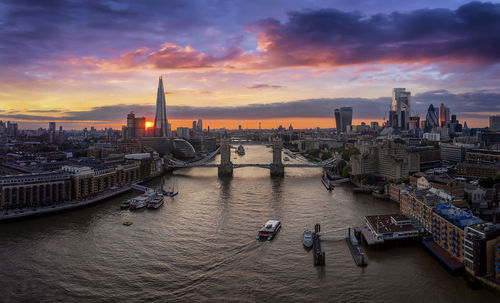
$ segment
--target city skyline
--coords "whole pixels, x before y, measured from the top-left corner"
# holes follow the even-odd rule
[[[375,121],[382,122],[390,109],[392,88],[405,87],[412,92],[411,115],[423,119],[430,103],[438,108],[442,102],[471,127],[487,127],[489,115],[499,114],[500,93],[498,89],[500,64],[494,41],[500,41],[497,32],[485,29],[499,27],[500,3],[452,1],[408,3],[360,1],[355,3],[340,1],[266,3],[266,11],[257,3],[208,2],[204,4],[184,3],[158,3],[153,11],[147,3],[110,2],[106,4],[68,3],[40,4],[28,1],[24,3],[6,2],[2,6],[1,23],[6,24],[0,32],[5,38],[0,46],[7,51],[1,54],[0,119],[17,122],[22,129],[45,127],[49,121],[55,121],[66,129],[89,127],[120,129],[125,115],[132,111],[150,121],[154,121],[156,98],[155,79],[163,75],[168,115],[173,128],[190,126],[192,120],[202,119],[213,128],[257,128],[260,121],[264,129],[292,123],[297,128],[335,128],[334,108],[353,107],[353,124]]]

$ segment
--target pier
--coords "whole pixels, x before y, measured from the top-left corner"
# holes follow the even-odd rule
[[[320,232],[320,225],[318,222],[315,226],[315,231],[313,234],[313,247],[314,265],[317,266],[324,266],[325,264],[325,252],[323,252],[321,247]]]
[[[358,244],[358,242],[354,234],[352,236],[351,233],[351,228],[349,228],[348,233],[348,237],[344,238],[355,262],[357,266],[364,267],[368,265],[368,264],[364,255],[364,253],[362,253]]]

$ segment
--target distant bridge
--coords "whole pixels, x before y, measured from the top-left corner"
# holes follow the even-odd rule
[[[234,168],[254,167],[258,167],[272,170],[271,171],[271,175],[276,176],[283,176],[285,167],[296,168],[332,168],[336,166],[338,161],[334,157],[317,163],[311,162],[299,156],[294,159],[302,163],[286,164],[282,164],[282,149],[283,149],[281,137],[275,135],[272,144],[273,162],[268,164],[263,163],[235,164],[231,162],[230,145],[231,140],[225,136],[221,139],[221,146],[216,150],[199,160],[188,162],[173,158],[169,160],[168,165],[172,169],[203,167],[217,167],[219,172],[219,176],[231,176]],[[219,152],[221,155],[221,164],[209,163]],[[292,154],[288,150],[287,154]]]

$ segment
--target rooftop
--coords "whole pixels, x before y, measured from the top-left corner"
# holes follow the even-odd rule
[[[415,230],[417,229],[410,223],[410,219],[405,215],[399,214],[392,214],[388,215],[379,215],[367,216],[365,217],[370,226],[368,226],[378,234],[401,232]],[[396,221],[399,224],[395,224]]]

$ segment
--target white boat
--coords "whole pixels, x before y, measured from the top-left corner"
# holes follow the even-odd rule
[[[172,182],[172,186],[170,190],[168,191],[163,190],[163,195],[167,196],[172,197],[176,196],[178,193],[177,189],[176,191],[177,180],[175,177]]]
[[[121,209],[125,209],[129,208],[131,201],[131,199],[126,199],[128,200],[124,200],[121,204],[120,207]]]
[[[148,209],[149,208],[156,209],[163,205],[164,201],[163,195],[159,193],[156,193],[152,200],[147,204]]]
[[[312,247],[313,245],[313,233],[311,231],[307,230],[303,232],[303,245],[308,248]]]
[[[256,237],[259,241],[262,237],[267,237],[267,240],[271,240],[277,233],[280,230],[281,226],[281,222],[278,220],[270,220],[265,223],[265,224],[259,231]]]
[[[139,209],[147,206],[149,202],[151,202],[156,195],[157,194],[153,191],[149,191],[139,196],[132,199],[131,200],[129,208],[132,210]]]

